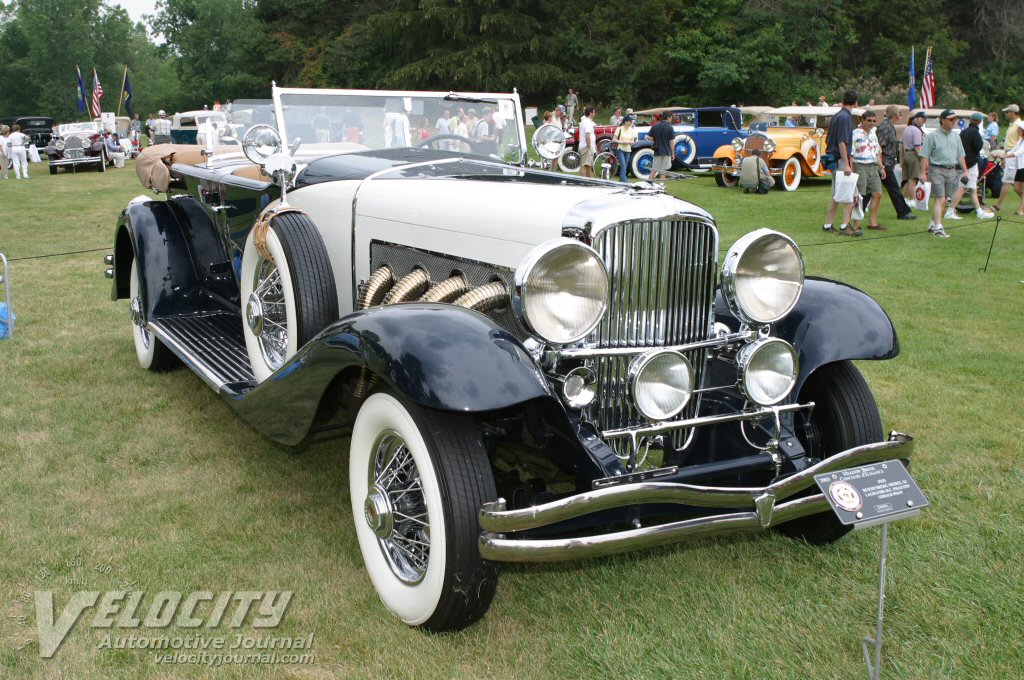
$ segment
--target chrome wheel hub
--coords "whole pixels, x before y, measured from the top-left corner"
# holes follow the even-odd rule
[[[262,305],[259,299],[255,294],[251,294],[247,303],[246,312],[246,321],[249,327],[256,336],[261,335],[263,328],[263,316]]]
[[[426,574],[430,549],[429,516],[424,496],[421,477],[411,452],[401,436],[392,431],[382,432],[372,453],[369,481],[370,490],[364,503],[364,514],[367,524],[378,540],[378,544],[394,575],[403,582],[412,585],[420,582]]]
[[[141,298],[138,296],[134,296],[130,302],[130,317],[133,324],[141,327],[143,324],[141,305]]]
[[[379,539],[387,539],[392,534],[394,517],[387,492],[376,484],[371,489],[364,503],[364,516],[368,526]]]
[[[253,284],[253,291],[246,302],[246,322],[257,340],[265,363],[272,371],[282,367],[287,355],[289,343],[285,294],[281,279],[280,272],[273,262],[262,259],[256,267]]]

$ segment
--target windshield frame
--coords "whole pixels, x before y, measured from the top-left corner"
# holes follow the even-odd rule
[[[518,147],[518,158],[512,159],[510,153],[502,158],[492,157],[492,160],[519,165],[526,163],[527,153],[525,127],[520,99],[517,92],[505,93],[453,92],[395,90],[372,90],[317,88],[287,88],[274,85],[272,89],[272,98],[276,120],[276,127],[287,147],[293,142],[287,128],[287,114],[283,98],[306,95],[320,97],[326,96],[376,98],[381,100],[381,112],[385,107],[385,99],[392,98],[435,100],[444,108],[454,109],[460,106],[467,108],[486,106],[493,102],[496,109],[500,107],[505,117],[505,150],[513,143]],[[351,151],[351,144],[347,149],[345,143],[335,142],[321,144],[303,139],[302,148],[322,149],[326,153]],[[427,118],[429,134],[435,137],[434,126],[435,120]],[[414,140],[410,148],[418,147]],[[508,105],[499,105],[498,102],[508,102]],[[512,125],[516,130],[510,131]]]

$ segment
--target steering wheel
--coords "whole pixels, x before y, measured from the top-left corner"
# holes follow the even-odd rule
[[[465,143],[471,149],[472,153],[479,155],[487,155],[482,149],[479,143],[461,135],[448,133],[445,133],[432,136],[416,144],[417,147],[439,149],[438,142],[449,141],[455,141]]]

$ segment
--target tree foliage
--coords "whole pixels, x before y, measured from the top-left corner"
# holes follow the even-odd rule
[[[919,90],[926,46],[934,47],[940,105],[967,105],[987,108],[1024,98],[1024,24],[1018,0],[921,0],[909,5],[880,0],[615,0],[596,2],[533,0],[251,0],[159,0],[151,28],[131,24],[123,10],[106,5],[103,0],[16,0],[0,9],[0,111],[75,117],[74,66],[80,65],[90,87],[92,66],[98,69],[109,96],[116,97],[125,63],[129,68],[139,110],[195,108],[218,99],[268,96],[270,80],[291,86],[463,90],[519,90],[525,102],[548,106],[564,96],[566,87],[576,87],[585,103],[641,107],[650,105],[773,104],[838,97],[848,86],[859,88],[863,100],[905,101],[909,48],[916,46]]]

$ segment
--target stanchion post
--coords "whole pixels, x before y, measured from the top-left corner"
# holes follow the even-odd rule
[[[981,270],[982,272],[987,273],[987,269],[991,256],[994,244],[1000,223],[1002,220],[1001,216],[997,216],[995,222],[995,226],[993,232],[991,241],[990,246],[984,267]]]
[[[879,591],[875,638],[865,636],[862,640],[862,649],[868,673],[869,680],[879,680],[883,634],[884,609],[887,574],[887,545],[889,522],[882,523]]]
[[[11,299],[11,291],[10,274],[8,261],[4,253],[0,252],[0,263],[2,263],[2,281],[5,291],[7,326],[7,338],[13,338],[14,330],[14,318]]]

